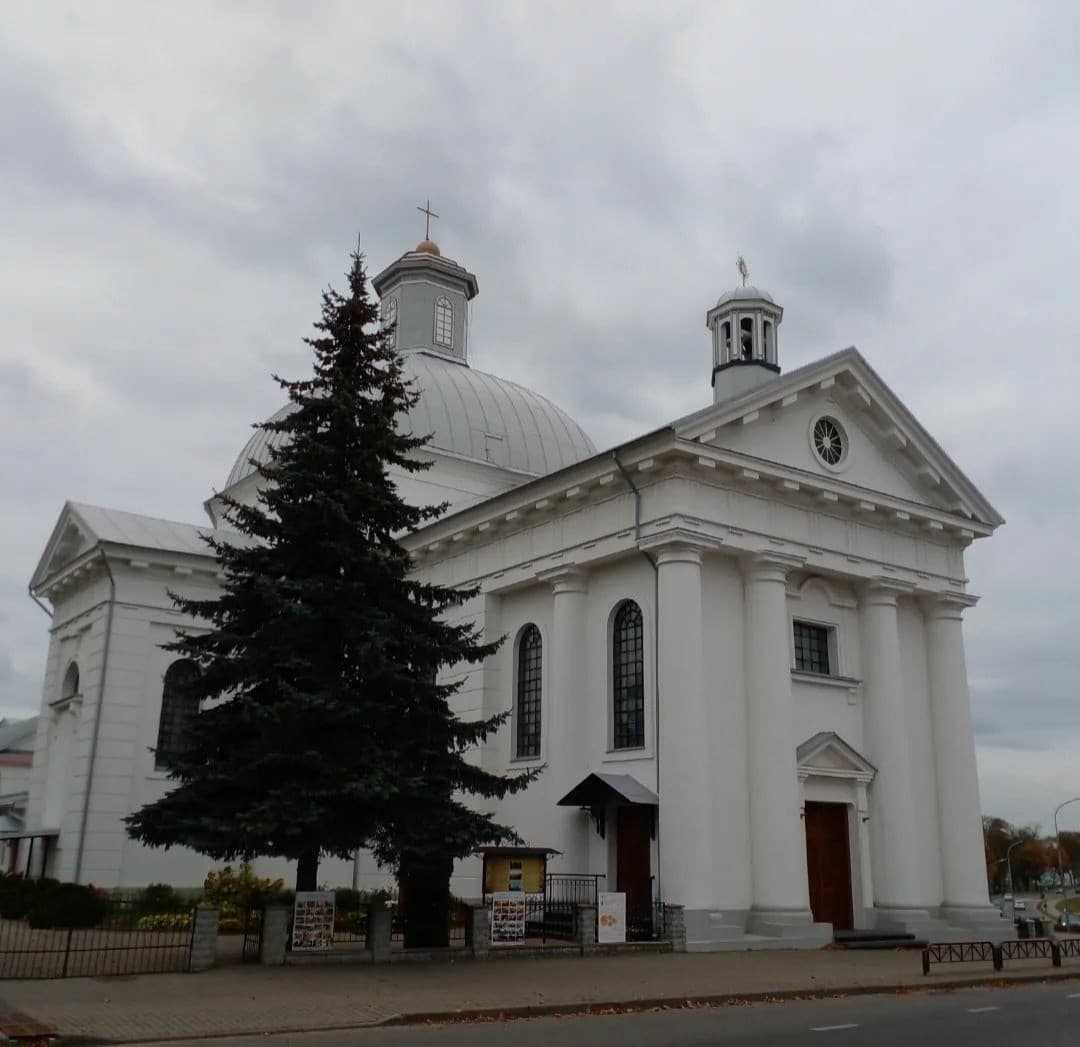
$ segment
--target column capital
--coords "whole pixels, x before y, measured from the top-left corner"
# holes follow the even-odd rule
[[[863,606],[874,605],[895,606],[898,597],[914,594],[915,589],[914,584],[895,578],[879,576],[867,580],[861,587],[859,591],[859,601]]]
[[[659,565],[681,562],[700,564],[704,553],[718,548],[720,544],[719,540],[688,527],[676,526],[639,540],[638,547],[641,551],[655,553]]]
[[[537,572],[535,576],[537,580],[551,584],[553,592],[557,595],[565,593],[583,593],[587,591],[587,572],[574,563],[568,563]]]
[[[776,581],[786,584],[788,573],[804,566],[806,561],[805,557],[768,550],[763,550],[741,558],[740,565],[746,581]]]
[[[961,620],[964,611],[977,603],[979,598],[972,594],[953,592],[941,592],[924,595],[921,602],[926,616],[929,620],[936,620],[949,619]]]

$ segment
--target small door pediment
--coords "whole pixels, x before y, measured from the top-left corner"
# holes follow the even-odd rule
[[[877,770],[867,759],[834,732],[822,732],[809,739],[797,748],[797,765],[800,776],[805,777],[815,775],[848,778],[869,783],[876,776]]]

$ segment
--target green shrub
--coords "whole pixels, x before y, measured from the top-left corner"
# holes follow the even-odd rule
[[[244,862],[238,872],[234,872],[231,866],[226,866],[222,869],[211,871],[204,881],[204,902],[223,908],[226,903],[241,908],[249,907],[270,900],[275,900],[285,894],[282,879],[274,879],[259,877],[254,874],[249,863]]]
[[[32,928],[84,928],[93,927],[100,923],[106,914],[108,908],[106,898],[93,887],[67,883],[39,892],[27,915],[27,921]]]
[[[31,879],[9,874],[0,879],[0,916],[9,919],[23,919],[43,899],[54,892],[60,885],[58,881],[49,878]]]
[[[188,912],[160,912],[142,916],[137,920],[136,929],[143,931],[181,932],[192,930],[192,915]]]

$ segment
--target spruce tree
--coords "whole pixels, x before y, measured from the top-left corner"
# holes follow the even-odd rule
[[[392,466],[409,473],[428,467],[414,456],[430,437],[400,432],[395,422],[418,401],[369,294],[362,254],[355,252],[348,278],[349,294],[325,291],[316,336],[305,340],[314,352],[313,377],[296,382],[275,377],[290,399],[292,411],[259,427],[275,436],[267,463],[257,464],[265,483],[255,505],[225,499],[227,518],[238,537],[209,537],[223,576],[221,595],[209,601],[172,597],[177,606],[205,623],[208,631],[183,633],[167,648],[198,665],[191,697],[200,703],[169,770],[176,787],[126,820],[130,836],[152,846],[184,845],[220,860],[274,855],[297,860],[296,889],[315,890],[320,855],[348,856],[370,844],[416,898],[417,913],[434,913],[427,899],[447,896],[451,862],[482,845],[516,838],[512,830],[465,806],[461,794],[495,799],[524,787],[533,775],[496,776],[471,765],[464,754],[498,727],[507,714],[476,722],[458,721],[448,703],[458,686],[436,683],[439,670],[461,663],[477,663],[497,649],[471,623],[448,620],[474,591],[445,588],[410,577],[410,559],[398,538],[440,514],[444,506],[416,507],[403,502],[388,471]]]

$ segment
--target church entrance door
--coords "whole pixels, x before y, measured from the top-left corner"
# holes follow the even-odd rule
[[[835,803],[807,802],[805,806],[805,825],[810,906],[815,921],[831,923],[835,930],[853,929],[852,885],[847,805]]]
[[[619,806],[617,810],[617,891],[626,893],[626,913],[628,925],[635,921],[647,921],[651,919],[651,809],[643,806]]]

